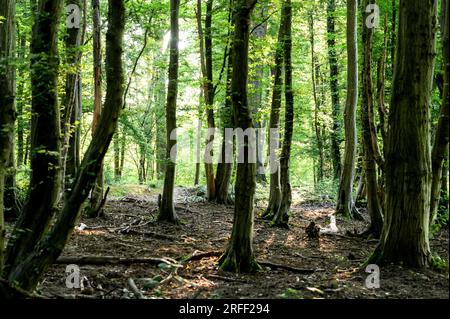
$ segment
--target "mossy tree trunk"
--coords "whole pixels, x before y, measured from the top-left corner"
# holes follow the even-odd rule
[[[0,77],[0,276],[1,278],[4,262],[4,254],[6,231],[4,223],[4,194],[5,180],[7,176],[7,171],[10,166],[11,157],[14,147],[14,129],[16,113],[15,106],[15,75],[16,71],[13,63],[13,59],[15,55],[15,22],[15,0],[0,0],[0,16],[5,18],[0,25],[0,70],[2,74]]]
[[[123,50],[123,38],[125,23],[125,9],[123,0],[109,0],[108,29],[106,37],[106,65],[107,91],[103,111],[94,137],[87,150],[71,188],[72,190],[63,205],[54,225],[46,235],[32,251],[15,263],[8,275],[8,281],[25,290],[33,290],[44,273],[46,269],[54,263],[61,253],[71,235],[80,214],[81,206],[88,196],[90,190],[96,179],[97,175],[100,171],[104,157],[112,140],[123,103],[124,86],[125,82],[124,77],[122,56]],[[40,126],[48,127],[46,123]]]
[[[386,180],[385,221],[380,243],[368,262],[379,264],[398,263],[414,267],[427,267],[431,260],[429,243],[429,223],[431,184],[430,115],[431,97],[436,50],[435,46],[437,1],[401,0],[400,5],[396,55],[389,121],[389,128],[386,149]]]
[[[253,250],[254,196],[256,185],[256,163],[250,163],[249,156],[249,141],[239,141],[239,143],[244,143],[244,147],[240,148],[245,154],[243,163],[238,163],[235,190],[235,202],[233,228],[231,238],[224,254],[219,261],[219,265],[222,270],[236,272],[250,272],[258,269]],[[244,130],[253,127],[251,112],[247,99],[248,61],[249,30],[251,13],[257,1],[255,0],[235,0],[235,27],[233,45],[233,68],[231,86],[232,84],[232,100],[235,126]]]
[[[102,52],[101,29],[101,15],[100,0],[92,0],[93,24],[93,61],[94,83],[94,108],[92,126],[92,136],[94,136],[96,130],[99,122],[102,110]],[[102,214],[100,205],[103,199],[104,178],[103,173],[103,165],[97,177],[97,182],[93,185],[89,202],[86,213],[88,217],[94,218]]]
[[[364,155],[364,165],[366,185],[367,205],[368,210],[371,221],[367,234],[371,234],[377,239],[381,234],[383,223],[382,206],[379,199],[378,188],[378,180],[375,156],[376,151],[373,146],[377,141],[373,141],[374,125],[373,121],[374,115],[374,99],[372,75],[373,28],[366,27],[366,14],[363,14],[363,18],[362,35],[364,48],[362,78],[363,83],[362,118],[362,128]],[[365,0],[363,8],[370,4],[374,4],[374,0]]]
[[[269,159],[270,171],[270,186],[268,207],[264,213],[264,218],[272,220],[280,208],[282,196],[281,191],[281,182],[280,177],[281,175],[279,154],[280,144],[279,139],[280,115],[282,100],[283,78],[283,52],[284,39],[286,28],[285,24],[286,24],[285,6],[283,2],[281,18],[279,27],[277,44],[275,50],[275,63],[272,70],[273,76],[273,88],[269,124],[270,134],[269,143],[270,155]]]
[[[436,218],[439,206],[441,191],[441,181],[444,173],[443,166],[446,152],[448,152],[449,144],[449,119],[450,99],[449,82],[450,72],[449,49],[449,30],[450,26],[449,19],[449,6],[450,0],[442,1],[443,6],[442,11],[443,34],[442,35],[443,60],[444,72],[444,83],[442,101],[438,124],[435,135],[432,151],[432,175],[430,219],[430,226],[433,224]]]
[[[290,181],[290,168],[291,152],[294,124],[294,101],[293,86],[292,51],[292,5],[291,0],[285,0],[283,14],[286,20],[283,41],[283,53],[285,69],[285,104],[284,135],[280,161],[280,167],[281,201],[279,211],[274,215],[273,225],[279,227],[288,227],[289,214],[292,201],[292,193]]]
[[[16,224],[7,248],[7,257],[5,267],[6,274],[24,260],[33,250],[38,241],[43,237],[56,210],[56,203],[60,188],[60,181],[61,177],[60,170],[61,165],[60,152],[60,113],[58,99],[58,78],[59,64],[58,47],[57,43],[59,23],[64,0],[40,0],[35,18],[31,43],[31,61],[32,113],[30,154],[31,164],[31,178],[27,198],[19,218]]]

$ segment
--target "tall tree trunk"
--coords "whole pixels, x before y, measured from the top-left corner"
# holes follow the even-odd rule
[[[249,99],[249,103],[254,116],[254,125],[256,129],[256,173],[256,181],[260,183],[267,183],[265,172],[264,161],[263,155],[264,153],[264,142],[265,136],[263,135],[265,123],[257,113],[262,109],[263,95],[263,79],[266,75],[266,68],[262,61],[252,61],[251,62],[254,66],[254,75],[251,79],[251,93]],[[263,22],[256,26],[252,34],[256,38],[260,40],[265,38],[267,34],[268,22],[263,20]],[[257,14],[260,19],[264,19],[267,14],[267,5],[262,4],[258,10]]]
[[[450,0],[445,0],[441,3],[443,4],[442,13],[443,29],[442,39],[443,57],[444,79],[444,83],[441,109],[432,149],[432,180],[431,189],[430,226],[434,223],[438,211],[441,187],[441,183],[443,172],[443,164],[446,152],[448,152],[449,144],[449,119],[450,101],[449,80],[450,76],[449,45],[449,31],[450,25],[449,20]]]
[[[0,68],[2,72],[0,79],[0,276],[1,278],[4,262],[4,254],[6,231],[4,223],[4,193],[5,179],[8,173],[7,170],[11,165],[10,160],[13,153],[14,145],[14,129],[16,113],[15,104],[15,77],[16,69],[13,62],[15,55],[16,35],[15,22],[16,24],[15,11],[16,7],[15,0],[0,0],[0,16],[5,18],[0,25]]]
[[[242,273],[243,272],[250,272],[260,268],[256,262],[253,249],[253,239],[254,205],[253,201],[256,185],[255,177],[256,175],[256,167],[255,163],[251,163],[249,157],[249,147],[248,140],[240,150],[246,153],[243,155],[244,161],[237,164],[237,172],[235,190],[235,202],[233,228],[231,237],[224,255],[219,260],[219,266],[222,270]],[[235,25],[233,45],[233,56],[232,89],[232,98],[235,127],[245,130],[253,127],[251,112],[248,105],[247,97],[249,33],[251,12],[256,3],[256,0],[235,0]]]
[[[231,177],[233,170],[233,164],[225,160],[227,151],[234,145],[234,138],[233,141],[233,145],[227,145],[231,142],[225,138],[225,129],[228,128],[234,127],[232,112],[232,88],[231,88],[233,64],[233,39],[234,33],[232,30],[234,26],[233,5],[234,0],[230,0],[229,5],[229,29],[228,33],[229,37],[229,45],[227,54],[228,58],[227,64],[226,93],[224,105],[221,116],[223,129],[223,136],[221,148],[221,161],[218,162],[216,173],[216,201],[220,204],[231,204],[232,201],[229,195],[229,189]],[[233,153],[234,155],[234,148]]]
[[[347,99],[344,114],[345,138],[345,155],[343,169],[340,182],[337,200],[337,204],[336,213],[343,214],[349,217],[355,216],[359,216],[353,200],[353,187],[355,168],[355,163],[357,148],[356,115],[356,109],[358,97],[358,64],[357,31],[357,0],[347,0],[347,49],[348,61],[347,84]]]
[[[92,0],[93,16],[93,53],[94,75],[94,108],[92,126],[92,137],[94,135],[98,125],[102,110],[102,56],[101,33],[101,21],[100,0]],[[92,218],[102,214],[99,210],[103,197],[104,178],[103,173],[103,165],[97,177],[97,181],[93,186],[89,203],[87,210],[87,216]]]
[[[341,128],[341,123],[340,118],[341,110],[339,94],[339,71],[338,58],[336,48],[336,37],[335,24],[336,4],[336,0],[328,0],[327,5],[327,12],[328,56],[330,67],[330,86],[332,102],[332,109],[333,127],[331,135],[331,152],[333,164],[334,179],[337,180],[340,178],[342,169],[340,150]]]
[[[205,169],[207,192],[207,197],[209,201],[215,200],[216,196],[215,181],[214,177],[213,152],[208,146],[214,142],[215,119],[214,118],[214,96],[213,75],[212,52],[212,18],[213,0],[206,0],[205,34],[203,33],[202,18],[202,7],[201,0],[197,0],[197,19],[200,44],[200,53],[203,88],[203,95],[205,102],[205,111],[207,116],[208,132],[206,141],[205,158]]]
[[[427,267],[431,260],[429,243],[429,226],[431,173],[430,130],[429,124],[435,53],[436,13],[437,1],[400,0],[399,25],[389,122],[390,127],[386,147],[386,193],[385,222],[380,243],[369,261],[381,265],[392,263],[401,263],[407,266],[418,267]]]
[[[313,12],[309,12],[309,27],[311,50],[311,69],[312,83],[314,103],[315,106],[314,111],[314,127],[316,138],[317,149],[319,157],[319,160],[317,172],[317,183],[319,184],[323,181],[324,175],[324,151],[321,128],[320,119],[321,104],[319,100],[317,87],[317,83],[319,79],[320,73],[320,68],[317,57],[315,54],[315,46],[314,23],[314,17]]]
[[[113,141],[114,161],[114,172],[115,182],[119,182],[121,178],[120,163],[120,133],[119,128],[115,134],[114,133]]]
[[[202,113],[203,115],[202,108],[202,88],[200,88],[199,100],[198,109],[197,128],[196,129],[196,143],[195,148],[196,146],[196,155],[195,153],[196,159],[195,173],[194,184],[195,186],[199,185],[200,176],[201,162],[201,141],[202,119]]]
[[[280,167],[281,173],[280,177],[282,197],[280,207],[274,218],[273,225],[281,227],[288,227],[289,214],[292,201],[292,194],[290,182],[290,163],[292,139],[293,135],[294,109],[294,99],[292,83],[292,15],[292,7],[291,0],[285,0],[285,13],[284,13],[286,20],[283,43],[285,72],[285,100],[286,104],[285,109],[284,137],[280,160]]]
[[[275,49],[275,64],[272,71],[274,80],[271,105],[271,110],[269,124],[270,133],[269,144],[270,154],[269,158],[270,170],[270,184],[269,201],[268,206],[263,216],[265,219],[273,219],[280,208],[282,196],[281,190],[279,149],[280,149],[279,141],[280,115],[282,100],[282,94],[283,78],[282,80],[283,66],[284,40],[286,28],[286,7],[284,1],[283,5],[280,23],[279,27],[277,45]]]
[[[366,184],[366,191],[368,206],[368,210],[371,221],[367,234],[370,234],[377,238],[381,235],[383,225],[382,206],[379,199],[378,192],[378,179],[376,167],[374,144],[378,145],[376,140],[373,144],[373,133],[375,133],[375,140],[376,134],[371,127],[374,127],[373,121],[374,105],[374,99],[372,75],[373,37],[373,28],[366,27],[366,14],[363,14],[362,36],[364,49],[362,77],[363,85],[362,118],[362,122],[364,157],[364,165]],[[374,4],[374,0],[365,0],[364,5],[364,13],[366,7],[370,4]]]
[[[17,105],[17,167],[20,168],[24,165],[25,151],[25,136],[24,132],[26,124],[24,117],[24,113],[25,99],[24,95],[25,89],[24,69],[25,63],[25,51],[27,50],[26,45],[26,36],[22,33],[19,38],[19,48],[17,56],[18,56],[19,62],[22,67],[18,71],[18,78],[19,80],[17,86],[17,97],[16,101]]]
[[[123,40],[125,21],[125,9],[123,0],[109,0],[108,29],[106,39],[106,67],[107,89],[104,109],[94,137],[84,157],[72,187],[72,191],[65,202],[53,227],[30,254],[11,271],[7,280],[26,290],[33,290],[47,268],[55,262],[61,253],[71,235],[80,214],[81,206],[88,196],[88,192],[94,183],[97,175],[100,171],[104,157],[111,142],[117,126],[117,122],[123,103],[124,84],[125,84],[122,62]]]
[[[81,62],[82,54],[80,47],[84,41],[84,34],[85,22],[82,26],[67,28],[67,35],[65,40],[66,50],[66,62],[69,66],[66,77],[64,102],[63,100],[62,130],[64,135],[64,142],[62,156],[63,173],[62,175],[64,181],[62,191],[70,191],[69,187],[78,169],[80,162],[79,148],[78,148],[80,136],[79,127],[79,123],[81,116],[82,109],[81,84]],[[85,12],[83,5],[86,5],[85,1],[79,0],[66,0],[66,4],[75,4]]]
[[[170,60],[169,65],[169,81],[167,95],[166,117],[167,143],[164,186],[158,218],[159,221],[166,221],[174,223],[178,223],[178,218],[175,211],[173,194],[174,196],[175,171],[176,151],[172,153],[172,149],[176,147],[176,113],[178,90],[178,79],[179,57],[178,43],[179,39],[179,26],[178,21],[180,0],[170,0],[171,20]]]
[[[31,161],[31,179],[27,199],[11,236],[12,240],[8,242],[5,270],[6,274],[25,259],[45,233],[53,216],[60,187],[60,126],[60,116],[57,91],[58,83],[59,58],[57,45],[59,22],[63,5],[63,0],[40,0],[35,18],[31,43],[31,70],[32,100],[32,121],[30,155]]]

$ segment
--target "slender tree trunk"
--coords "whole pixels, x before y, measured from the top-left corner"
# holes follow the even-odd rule
[[[381,235],[383,224],[382,207],[378,195],[378,179],[376,167],[375,155],[376,151],[373,144],[378,145],[377,141],[373,142],[373,133],[377,134],[371,128],[373,125],[374,99],[372,75],[373,37],[373,28],[366,27],[366,14],[363,14],[363,18],[362,35],[364,48],[362,77],[363,85],[362,118],[362,122],[364,157],[364,165],[367,194],[368,210],[371,221],[371,223],[367,232],[377,238]],[[364,12],[367,5],[376,3],[372,0],[366,0],[364,3]]]
[[[309,12],[309,26],[311,49],[311,69],[312,83],[314,103],[315,107],[314,112],[314,128],[316,136],[317,149],[319,157],[319,161],[317,169],[317,182],[318,184],[322,182],[324,177],[324,151],[321,128],[320,119],[321,103],[320,105],[317,89],[317,85],[318,79],[320,75],[320,69],[317,57],[315,54],[315,46],[314,23],[314,19],[313,12]]]
[[[234,138],[232,142],[225,138],[225,129],[234,127],[234,123],[232,113],[232,88],[231,88],[233,64],[233,40],[234,32],[231,31],[234,26],[233,5],[233,0],[230,0],[229,17],[229,22],[230,26],[229,31],[229,46],[227,54],[228,55],[227,68],[226,91],[226,95],[223,109],[221,114],[223,130],[223,136],[221,150],[221,161],[217,164],[216,179],[216,201],[220,204],[231,204],[232,201],[229,195],[229,190],[230,182],[233,170],[233,163],[225,161],[226,157],[226,153],[234,144]],[[233,143],[233,145],[228,145],[228,143]],[[234,153],[234,147],[233,149],[233,155]]]
[[[82,27],[73,27],[67,29],[67,35],[65,40],[66,50],[66,63],[70,66],[67,72],[65,87],[65,94],[63,104],[64,108],[62,118],[62,129],[64,136],[62,158],[63,172],[62,176],[64,181],[62,191],[70,191],[69,187],[78,169],[80,162],[80,158],[78,146],[80,137],[79,127],[79,123],[81,116],[82,109],[81,86],[81,61],[82,55],[80,47],[84,41],[84,34],[85,22]],[[66,4],[74,4],[81,8],[86,4],[81,0],[66,0]]]
[[[431,155],[431,163],[433,171],[431,186],[430,226],[432,226],[436,218],[439,206],[439,200],[441,193],[441,182],[443,173],[443,166],[445,155],[448,151],[449,135],[449,97],[449,75],[450,71],[449,52],[449,41],[448,30],[450,27],[448,19],[449,5],[450,1],[446,0],[441,3],[447,7],[442,7],[442,21],[445,23],[442,29],[442,51],[444,74],[444,84],[442,98],[442,104],[437,127],[433,143],[433,147]]]
[[[0,76],[0,278],[2,274],[5,257],[4,253],[6,232],[4,221],[4,204],[3,200],[4,196],[5,179],[8,174],[7,170],[11,167],[10,160],[14,150],[14,129],[16,113],[15,102],[15,77],[16,69],[13,62],[15,56],[16,26],[16,20],[15,13],[16,5],[14,0],[0,0],[0,16],[5,18],[0,25],[0,68],[2,71],[2,76]]]
[[[278,34],[278,40],[275,52],[275,64],[273,68],[273,76],[274,82],[272,95],[271,110],[269,124],[270,133],[269,144],[270,154],[269,158],[270,170],[270,189],[268,206],[263,216],[263,217],[272,220],[280,208],[282,196],[281,189],[281,182],[280,178],[281,174],[280,166],[279,151],[280,145],[279,141],[280,115],[282,100],[282,94],[283,78],[282,80],[283,66],[284,40],[286,28],[286,8],[284,1],[282,11]]]
[[[16,101],[17,105],[17,167],[20,168],[24,165],[25,151],[25,136],[24,131],[26,124],[24,117],[24,113],[25,99],[24,95],[25,89],[24,69],[25,63],[26,39],[25,34],[20,35],[18,56],[19,62],[22,67],[18,71],[18,77],[19,81],[17,85],[17,97]]]
[[[292,7],[291,0],[285,0],[285,16],[286,20],[283,44],[285,69],[285,103],[286,101],[285,112],[284,137],[280,160],[280,168],[281,172],[280,176],[282,197],[281,201],[280,208],[274,217],[273,224],[274,226],[283,227],[288,227],[289,214],[292,201],[292,192],[290,182],[290,163],[294,121],[294,97],[292,83],[292,27]]]
[[[243,157],[245,162],[237,164],[237,173],[235,189],[235,201],[234,218],[232,234],[226,250],[224,254],[219,261],[219,266],[222,270],[242,273],[243,272],[250,272],[259,269],[255,259],[253,248],[253,226],[254,218],[253,201],[256,184],[255,178],[256,174],[256,167],[255,163],[250,163],[249,158],[249,147],[248,140],[241,149],[245,153]],[[236,127],[245,130],[253,127],[251,112],[248,105],[247,96],[248,66],[248,55],[249,33],[251,12],[257,0],[235,0],[235,27],[233,45],[233,49],[232,96],[234,119]]]
[[[101,34],[101,27],[100,0],[92,0],[93,14],[93,50],[94,72],[94,109],[92,125],[92,137],[94,135],[98,125],[102,110],[102,57]],[[90,200],[87,209],[87,216],[93,218],[103,214],[99,210],[103,197],[104,178],[103,173],[103,167],[102,167],[97,177],[97,181],[92,188]]]
[[[441,190],[443,170],[443,166],[445,155],[448,151],[449,145],[449,123],[450,97],[449,84],[450,72],[449,49],[449,30],[450,26],[449,19],[450,14],[449,12],[450,0],[446,0],[442,2],[444,6],[442,10],[443,31],[442,38],[444,76],[444,84],[441,109],[432,149],[432,179],[431,190],[430,227],[434,222],[437,215]]]
[[[357,0],[347,0],[347,49],[348,61],[347,84],[347,99],[344,114],[345,138],[345,155],[343,169],[340,182],[337,200],[337,204],[336,213],[343,214],[348,217],[359,216],[353,200],[353,187],[355,168],[355,163],[357,148],[356,115],[356,109],[358,97],[358,58],[357,35]]]
[[[202,7],[201,0],[197,0],[197,18],[200,47],[200,53],[203,88],[203,95],[205,102],[205,111],[207,116],[208,130],[206,145],[211,145],[214,141],[215,122],[214,115],[214,90],[213,81],[212,48],[212,18],[213,0],[206,0],[205,34],[203,33],[202,18]],[[207,188],[207,197],[209,201],[216,200],[216,193],[214,176],[213,153],[209,147],[206,147],[205,154],[205,168]]]
[[[258,113],[262,108],[263,96],[263,79],[266,74],[266,68],[262,61],[250,61],[254,66],[254,75],[251,79],[251,87],[252,87],[249,99],[250,106],[252,110],[254,119],[258,119],[254,121],[254,123],[256,130],[256,158],[257,162],[256,173],[256,181],[259,183],[267,183],[265,172],[264,161],[263,155],[264,153],[264,141],[265,137],[263,133],[264,126],[265,126]],[[260,41],[266,37],[268,25],[266,21],[254,27],[252,35]],[[260,19],[264,19],[267,14],[267,6],[263,3],[257,13]]]
[[[331,152],[333,164],[334,179],[337,180],[340,178],[342,169],[341,164],[340,146],[341,132],[341,122],[340,118],[341,110],[339,94],[339,69],[338,58],[336,48],[336,37],[335,24],[336,4],[336,0],[328,0],[327,5],[327,12],[328,56],[330,67],[330,86],[332,102],[332,106],[333,128],[331,134]]]
[[[171,18],[171,29],[170,52],[169,75],[169,81],[167,95],[166,118],[167,140],[166,163],[166,168],[163,192],[159,211],[158,220],[167,222],[178,223],[178,218],[175,211],[173,194],[174,196],[175,171],[176,151],[174,152],[171,150],[176,147],[176,125],[176,113],[178,90],[178,78],[179,56],[178,44],[179,36],[179,28],[178,21],[180,0],[170,0]]]
[[[120,132],[118,129],[117,131],[114,135],[113,140],[114,160],[114,170],[115,182],[119,182],[121,178],[120,163]]]
[[[194,184],[195,186],[199,185],[200,174],[201,164],[201,140],[202,118],[202,89],[201,87],[199,96],[198,115],[196,133],[196,158],[195,175]]]
[[[60,187],[60,168],[61,164],[60,155],[60,116],[57,91],[58,83],[59,58],[57,45],[59,22],[63,5],[63,0],[40,0],[36,14],[31,43],[31,70],[32,100],[32,121],[30,155],[32,172],[27,199],[8,243],[5,272],[6,274],[28,256],[45,233],[53,216]]]
[[[431,172],[430,131],[430,110],[435,56],[436,16],[437,1],[407,0],[400,0],[399,25],[389,122],[390,126],[386,148],[386,195],[385,222],[380,243],[369,261],[381,265],[392,263],[401,263],[406,266],[419,267],[427,267],[431,260],[429,241],[429,228]]]

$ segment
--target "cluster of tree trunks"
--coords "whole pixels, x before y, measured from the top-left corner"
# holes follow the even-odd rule
[[[431,258],[429,243],[429,227],[432,169],[429,136],[430,111],[434,66],[436,51],[435,45],[437,0],[426,2],[418,0],[400,0],[399,24],[391,101],[389,121],[389,129],[385,149],[385,171],[386,191],[384,225],[380,243],[369,261],[380,265],[393,262],[415,267],[425,267],[430,264]],[[413,86],[408,79],[415,81]]]
[[[32,62],[31,66],[32,96],[32,133],[30,154],[31,158],[31,182],[26,202],[8,243],[3,277],[15,285],[26,290],[34,289],[45,270],[55,261],[61,253],[74,228],[80,213],[80,209],[101,170],[102,162],[117,126],[119,114],[123,104],[124,80],[122,62],[123,35],[125,23],[125,8],[122,0],[109,0],[108,29],[106,40],[107,90],[103,113],[100,118],[93,138],[60,209],[56,205],[59,190],[61,150],[60,139],[60,117],[57,95],[59,62],[57,45],[59,22],[62,15],[63,1],[39,0],[31,44]],[[50,228],[49,222],[54,216],[56,220]]]

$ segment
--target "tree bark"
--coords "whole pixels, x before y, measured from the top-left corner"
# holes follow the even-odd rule
[[[207,118],[208,130],[206,145],[211,145],[214,141],[215,120],[214,117],[214,96],[213,75],[212,52],[212,18],[213,0],[206,0],[205,32],[203,32],[202,19],[202,7],[201,0],[197,0],[197,19],[200,47],[200,55],[202,75],[203,91],[203,95],[205,103],[205,110]],[[207,197],[209,201],[215,200],[216,194],[214,172],[214,166],[212,161],[208,160],[213,158],[213,151],[207,147],[205,151],[205,169],[207,192]]]
[[[268,206],[263,215],[264,218],[272,220],[280,208],[282,196],[281,190],[280,169],[280,161],[278,153],[280,148],[279,141],[280,115],[282,100],[283,78],[282,80],[283,68],[284,39],[286,28],[286,14],[285,1],[283,5],[280,23],[279,27],[277,45],[275,49],[275,63],[272,71],[274,84],[273,85],[270,119],[269,122],[270,135],[269,142],[270,158],[269,156],[270,172],[270,184],[269,201]]]
[[[94,136],[96,130],[99,122],[102,110],[102,55],[101,32],[101,21],[100,0],[92,0],[93,16],[93,50],[94,94],[94,108],[92,126],[92,136]],[[103,198],[104,179],[103,174],[103,164],[97,177],[97,181],[93,186],[89,203],[86,213],[88,217],[95,218],[99,209],[100,204]]]
[[[249,100],[249,103],[253,113],[254,120],[254,125],[256,129],[256,165],[256,182],[265,184],[267,181],[265,171],[263,153],[264,155],[264,141],[265,137],[263,133],[264,131],[265,124],[258,112],[264,107],[262,106],[263,100],[263,79],[266,75],[266,68],[263,61],[255,61],[253,60],[249,63],[254,65],[253,75],[251,78],[251,88]],[[267,19],[253,28],[252,35],[260,41],[266,37],[268,24]],[[257,16],[261,19],[265,19],[267,9],[267,5],[263,4],[258,9]]]
[[[319,160],[317,174],[317,184],[319,184],[323,181],[324,175],[324,147],[322,137],[321,125],[320,122],[321,102],[318,96],[317,84],[320,74],[320,68],[317,57],[315,54],[315,45],[314,22],[314,17],[313,12],[309,12],[309,27],[311,50],[311,69],[312,83],[314,103],[315,106],[314,111],[314,127],[315,131],[317,148]]]
[[[375,4],[374,0],[365,0],[364,5],[362,35],[364,49],[362,77],[363,85],[362,118],[362,122],[364,157],[364,165],[366,184],[366,191],[368,206],[368,210],[371,221],[368,231],[377,239],[381,234],[383,223],[382,206],[379,199],[378,192],[378,179],[376,167],[376,150],[373,144],[378,145],[376,138],[376,132],[374,132],[373,116],[374,110],[374,99],[372,75],[373,37],[373,29],[366,26],[366,19],[365,8],[370,4]]]
[[[431,258],[429,243],[429,228],[431,172],[430,131],[430,110],[435,56],[436,16],[437,1],[424,2],[420,0],[401,0],[400,5],[397,44],[389,122],[390,127],[386,148],[386,194],[385,221],[380,243],[369,261],[381,265],[392,263],[401,263],[406,266],[419,267],[426,267],[430,264]]]
[[[233,65],[233,55],[232,53],[234,32],[232,30],[234,26],[233,4],[233,0],[230,0],[229,7],[229,25],[230,25],[228,33],[229,37],[229,45],[226,53],[227,55],[227,62],[226,95],[224,105],[221,116],[223,129],[223,136],[221,150],[221,159],[217,165],[216,176],[216,201],[220,204],[231,204],[232,201],[229,195],[229,189],[231,177],[233,169],[233,164],[225,161],[227,150],[234,145],[234,140],[231,142],[225,138],[225,129],[228,128],[234,127],[234,123],[232,113],[232,90],[231,86]],[[233,143],[233,145],[226,145],[229,143]],[[234,147],[233,148],[233,155],[234,153]]]
[[[0,276],[1,278],[4,262],[4,254],[6,231],[4,223],[4,196],[5,178],[9,175],[7,171],[10,167],[11,154],[13,154],[14,144],[14,128],[16,116],[15,95],[15,77],[16,69],[13,62],[15,55],[15,44],[16,31],[15,26],[16,20],[15,13],[15,0],[0,0],[0,16],[5,18],[0,25],[0,70],[2,70],[2,76],[0,76]]]
[[[84,41],[84,34],[85,22],[82,27],[67,29],[67,35],[65,39],[66,51],[66,63],[70,66],[67,72],[65,87],[65,94],[63,104],[64,108],[62,118],[62,129],[64,136],[63,153],[62,151],[63,179],[62,192],[70,191],[68,188],[76,174],[80,163],[80,156],[79,143],[80,137],[79,126],[79,122],[81,118],[82,108],[81,75],[81,61],[82,55],[80,47]],[[69,0],[65,4],[75,4],[85,12],[83,7],[86,3],[81,0]]]
[[[347,84],[347,99],[344,114],[345,138],[346,136],[345,147],[345,155],[343,169],[340,182],[337,200],[337,205],[336,212],[351,217],[359,215],[355,207],[352,193],[353,187],[357,146],[356,117],[356,109],[358,98],[358,55],[357,32],[357,0],[347,0],[347,49],[348,61]]]
[[[178,21],[180,0],[170,0],[171,18],[171,30],[170,51],[169,74],[169,79],[166,110],[166,131],[167,143],[165,173],[164,185],[161,203],[159,210],[158,220],[174,223],[178,223],[178,218],[175,210],[173,194],[174,194],[175,171],[176,151],[172,152],[172,149],[176,147],[176,136],[173,136],[177,126],[176,121],[176,113],[178,90],[178,78],[179,56],[178,44],[179,36],[179,28]]]
[[[32,120],[30,154],[32,173],[27,198],[24,206],[11,236],[12,240],[8,242],[5,270],[6,273],[27,257],[45,233],[53,216],[60,187],[60,169],[61,163],[60,154],[60,114],[57,91],[58,83],[59,58],[57,45],[59,22],[63,5],[63,0],[40,0],[35,18],[31,43],[31,69],[32,105]]]
[[[331,152],[333,164],[334,179],[337,180],[340,178],[342,169],[340,150],[341,128],[341,122],[340,118],[341,110],[339,94],[339,69],[338,58],[336,50],[336,37],[335,24],[336,4],[336,0],[328,0],[327,5],[327,31],[328,37],[327,41],[328,47],[328,57],[330,68],[330,86],[332,102],[332,109],[333,127],[331,135]]]
[[[273,225],[279,227],[288,227],[289,214],[292,201],[292,193],[290,181],[290,163],[294,121],[294,101],[292,73],[293,73],[292,66],[292,7],[291,0],[285,0],[285,16],[286,20],[283,44],[285,71],[285,112],[284,135],[283,143],[280,160],[280,168],[281,172],[280,177],[282,196],[280,208],[274,217]]]
[[[237,172],[235,190],[235,202],[233,228],[231,238],[224,254],[219,261],[219,266],[222,270],[242,273],[243,272],[250,272],[259,269],[259,265],[256,262],[253,249],[253,226],[254,218],[253,201],[256,185],[255,177],[256,175],[256,167],[255,163],[250,163],[248,155],[249,147],[248,141],[241,150],[245,153],[243,157],[245,162],[237,164]],[[245,130],[249,128],[253,128],[252,118],[247,99],[248,63],[248,56],[249,34],[251,12],[256,3],[256,0],[235,0],[235,30],[233,44],[233,68],[231,86],[232,84],[232,98],[235,127]]]
[[[64,203],[60,213],[54,225],[33,251],[28,254],[13,267],[8,276],[8,281],[16,283],[18,287],[27,290],[33,290],[47,268],[57,260],[69,238],[79,217],[81,206],[86,199],[92,186],[95,182],[97,175],[100,171],[104,157],[112,140],[113,135],[116,129],[118,119],[123,103],[124,84],[125,84],[122,62],[123,40],[125,21],[125,9],[123,0],[109,0],[108,30],[106,38],[106,65],[107,89],[104,107],[95,135],[84,157],[72,187],[72,191]],[[47,127],[47,123],[41,126]]]
[[[450,72],[449,49],[449,30],[450,26],[449,19],[449,6],[450,0],[446,0],[441,3],[446,6],[442,8],[443,33],[442,36],[443,60],[444,74],[444,83],[442,101],[438,124],[435,134],[432,150],[432,179],[431,190],[430,225],[431,227],[436,218],[438,210],[441,190],[441,182],[443,173],[443,165],[446,152],[448,152],[449,144],[449,116],[450,102],[449,82]]]

